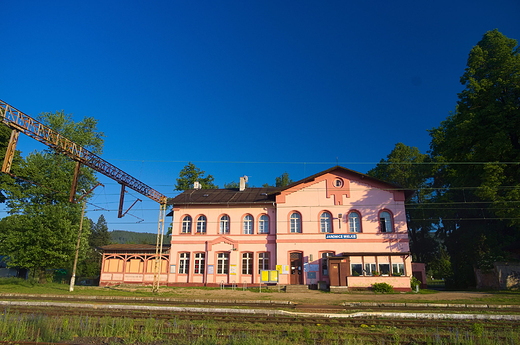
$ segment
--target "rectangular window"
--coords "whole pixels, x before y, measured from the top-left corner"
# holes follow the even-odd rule
[[[392,275],[399,276],[403,276],[405,275],[404,268],[404,264],[392,264]]]
[[[370,263],[365,263],[365,266],[364,275],[368,276],[372,276],[377,270],[376,268],[376,264]]]
[[[229,272],[229,253],[225,252],[223,252],[217,254],[217,274],[228,274]]]
[[[259,259],[258,263],[259,269],[259,274],[261,270],[268,270],[269,268],[269,252],[261,252],[263,253],[259,253]]]
[[[197,253],[195,254],[194,267],[194,273],[197,274],[204,274],[205,270],[205,253]]]
[[[363,274],[362,271],[362,264],[351,264],[351,275],[356,276],[361,276]]]
[[[179,274],[188,274],[189,270],[189,261],[190,253],[180,253],[179,266]]]
[[[253,273],[253,253],[243,253],[242,258],[242,274],[244,274],[249,275]]]
[[[389,275],[390,273],[390,265],[388,264],[379,264],[379,273],[382,275]]]

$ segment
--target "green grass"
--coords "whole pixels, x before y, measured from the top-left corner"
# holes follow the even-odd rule
[[[159,294],[153,293],[150,286],[115,286],[107,287],[85,286],[75,286],[74,291],[69,293],[69,285],[56,283],[38,284],[33,281],[14,278],[0,278],[0,293],[40,294],[61,295],[111,296],[153,297],[178,298],[201,298],[191,296],[189,291],[198,290],[207,290],[208,294],[204,298],[212,299],[211,291],[217,292],[221,288],[197,287],[160,287]],[[439,300],[434,296],[440,292],[434,290],[423,289],[416,293],[393,293],[391,302],[400,303],[438,303],[461,304],[497,304],[520,305],[520,291],[478,291],[483,297],[452,300]],[[256,299],[260,300],[267,299],[290,300],[306,303],[338,304],[349,300],[348,295],[363,295],[363,300],[356,299],[356,301],[375,302],[373,297],[377,295],[372,292],[351,292],[344,294],[332,294],[328,292],[311,291],[304,299],[297,301],[289,294],[279,293],[277,289],[262,289],[261,294],[258,287],[248,289],[246,299]],[[335,296],[328,301],[316,302],[313,299],[314,294],[325,294]],[[237,299],[230,288],[226,288],[228,298]],[[242,288],[237,287],[236,292],[243,293]],[[431,299],[424,295],[432,295]],[[397,297],[396,295],[402,296],[402,298]]]

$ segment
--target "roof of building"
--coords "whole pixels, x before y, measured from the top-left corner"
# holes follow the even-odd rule
[[[175,197],[168,200],[168,204],[176,205],[197,204],[246,204],[271,203],[275,201],[274,195],[280,190],[280,188],[270,187],[265,187],[261,188],[247,188],[240,192],[238,188],[222,189],[193,189],[187,190]]]
[[[156,249],[156,245],[152,244],[109,244],[111,245],[107,245],[99,247],[101,250],[108,251],[155,251]],[[164,249],[168,249],[170,248],[170,244],[163,244],[163,251]]]
[[[191,189],[187,190],[175,197],[169,199],[167,203],[171,205],[218,204],[253,204],[270,203],[275,202],[275,196],[284,190],[289,189],[300,184],[310,182],[322,175],[338,170],[344,173],[355,176],[361,180],[365,180],[368,183],[373,182],[385,185],[392,189],[400,190],[404,190],[407,197],[412,195],[413,191],[406,190],[400,186],[395,185],[367,175],[339,166],[335,166],[326,170],[292,183],[283,187],[247,188],[240,192],[238,188],[222,189]]]

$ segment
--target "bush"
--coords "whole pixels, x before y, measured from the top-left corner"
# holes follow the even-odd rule
[[[419,287],[421,283],[416,277],[412,276],[410,281],[411,287],[413,291],[416,291],[418,287]]]
[[[372,290],[377,293],[393,293],[393,286],[387,283],[375,283],[373,284],[372,285]]]

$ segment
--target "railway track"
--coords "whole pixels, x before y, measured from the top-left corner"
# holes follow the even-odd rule
[[[132,320],[132,327],[128,330],[129,334],[138,332],[152,320],[157,324],[157,339],[175,339],[177,342],[157,341],[153,345],[172,344],[191,344],[203,338],[221,339],[225,340],[241,338],[248,339],[252,337],[276,343],[277,339],[282,340],[289,344],[335,344],[330,339],[333,334],[335,339],[355,341],[351,344],[420,344],[475,343],[475,326],[479,330],[480,338],[489,340],[493,343],[508,344],[520,343],[518,336],[520,329],[518,310],[512,307],[510,319],[491,320],[460,319],[405,319],[401,317],[377,317],[373,315],[353,317],[333,317],[328,314],[321,315],[317,312],[334,313],[343,316],[350,310],[358,311],[360,307],[299,305],[293,304],[247,303],[239,304],[238,308],[221,311],[223,306],[238,306],[234,303],[205,302],[202,306],[212,308],[191,308],[171,309],[194,304],[192,301],[165,301],[149,300],[131,303],[128,299],[110,299],[110,303],[118,302],[127,304],[107,306],[108,299],[89,298],[86,306],[83,298],[65,298],[52,301],[32,300],[25,298],[12,298],[11,303],[1,305],[2,315],[24,315],[28,317],[68,318],[80,320],[103,320],[108,318]],[[60,344],[132,344],[116,338],[112,343],[105,339],[92,339],[77,338]],[[36,342],[28,340],[1,342],[0,344],[58,344],[50,342]],[[470,312],[495,312],[487,308],[477,309],[473,308]],[[385,307],[377,311],[395,309],[397,307]],[[285,310],[267,310],[274,307]],[[367,310],[378,309],[373,306]],[[459,308],[467,313],[468,309]],[[445,312],[441,307],[438,312]]]

